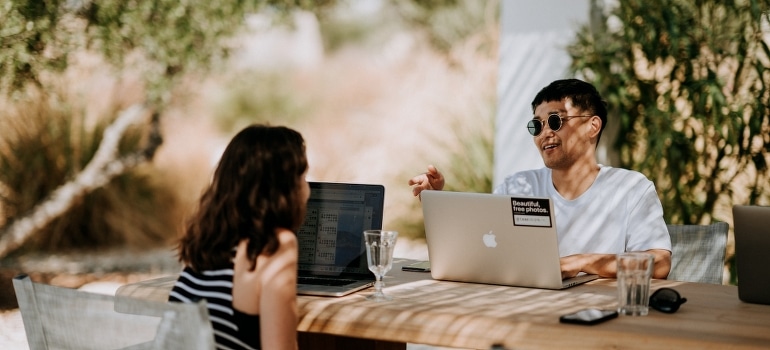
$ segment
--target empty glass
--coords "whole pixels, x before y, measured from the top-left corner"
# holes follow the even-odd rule
[[[648,314],[649,304],[649,294],[651,277],[654,264],[654,257],[652,254],[640,252],[630,252],[617,255],[617,275],[618,297],[618,311],[621,315],[644,316]]]
[[[376,278],[374,294],[370,295],[365,299],[376,301],[383,301],[392,300],[392,297],[385,295],[382,290],[384,285],[382,279],[387,272],[391,269],[393,260],[393,250],[397,240],[398,232],[394,231],[380,230],[366,230],[364,233],[365,242],[367,250],[367,259],[369,270],[373,272]]]

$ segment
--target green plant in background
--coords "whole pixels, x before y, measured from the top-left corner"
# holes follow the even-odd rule
[[[23,215],[44,199],[55,189],[73,177],[94,155],[99,145],[101,135],[108,123],[102,120],[92,124],[85,120],[83,112],[56,98],[34,93],[34,97],[23,101],[17,100],[14,108],[6,107],[0,121],[4,135],[0,140],[0,184],[4,185],[0,191],[1,225]],[[119,176],[108,184],[77,200],[64,216],[59,217],[44,227],[18,252],[70,250],[104,247],[125,244],[139,248],[167,241],[175,236],[175,224],[179,219],[173,197],[153,167],[145,166]],[[135,149],[141,141],[141,131],[135,127],[127,132],[118,148],[124,152]]]
[[[485,30],[484,25],[495,26],[499,23],[499,1],[451,0],[391,0],[396,10],[403,19],[412,26],[425,32],[433,46],[442,51],[449,51],[456,43],[460,42],[481,31]]]
[[[24,183],[34,190],[29,204],[12,203],[22,191],[16,179],[0,180],[0,196],[10,201],[0,207],[0,257],[26,243],[31,248],[52,239],[36,232],[46,232],[52,226],[71,227],[64,217],[81,218],[78,225],[104,225],[110,216],[94,210],[118,205],[117,198],[133,201],[145,191],[138,191],[148,170],[146,166],[162,143],[161,120],[171,100],[179,97],[179,83],[204,78],[213,70],[224,68],[233,38],[243,27],[245,17],[257,11],[280,20],[297,8],[322,13],[338,2],[331,0],[318,1],[274,0],[226,1],[207,3],[165,0],[143,1],[0,0],[0,71],[0,93],[12,104],[23,105],[29,84],[39,91],[50,91],[54,82],[61,80],[74,60],[84,53],[96,56],[120,79],[127,76],[137,77],[144,90],[124,108],[110,111],[111,115],[98,116],[106,121],[88,136],[96,149],[91,152],[77,153],[77,160],[59,156],[45,156],[42,162],[52,169],[35,170],[55,179],[30,177],[34,181],[46,181],[44,185]],[[256,76],[256,81],[237,80],[230,98],[228,108],[221,110],[226,128],[243,123],[243,116],[298,121],[314,101],[296,99],[297,91],[291,91],[290,85],[273,76]],[[471,0],[426,3],[414,0],[413,5],[437,11],[426,22],[406,20],[427,32],[427,36],[441,38],[445,43],[462,41],[475,31],[497,27],[497,1],[483,5]],[[383,32],[371,33],[364,27],[354,33],[347,33],[343,24],[330,32],[337,38],[326,42],[332,49],[342,47],[347,43],[365,42],[373,46],[382,44]],[[13,143],[4,125],[0,132],[9,149],[38,146],[31,142]],[[67,150],[67,138],[56,137],[49,147]],[[80,120],[85,111],[72,110],[67,112],[70,122]],[[14,171],[23,174],[33,168],[25,162],[15,164]],[[113,186],[138,189],[133,193],[112,192]],[[56,117],[58,112],[40,111],[43,121]],[[120,143],[115,152],[100,152],[110,143]],[[86,183],[85,172],[100,178],[98,183]],[[48,129],[36,135],[42,140],[54,133]],[[387,19],[393,18],[394,8],[389,6]],[[91,237],[89,241],[102,242],[101,237]],[[427,13],[421,12],[413,18],[418,19]],[[399,26],[405,21],[401,18],[395,21]],[[46,96],[40,101],[46,101],[54,96]]]
[[[328,55],[349,46],[368,47],[379,47],[395,32],[403,29],[403,22],[387,3],[376,11],[352,11],[351,7],[360,6],[362,2],[339,2],[333,11],[329,11],[319,17],[319,26],[322,36],[323,48]]]
[[[279,20],[296,9],[320,10],[333,4],[333,0],[316,1],[274,0],[195,2],[168,0],[138,1],[109,0],[99,1],[42,0],[0,0],[0,83],[0,93],[13,99],[23,99],[27,88],[32,85],[40,91],[48,91],[52,83],[62,76],[71,61],[85,53],[97,55],[112,68],[116,76],[129,71],[139,76],[144,87],[143,97],[127,108],[104,118],[111,120],[92,159],[85,158],[85,165],[67,182],[54,189],[27,213],[17,213],[0,228],[0,258],[16,249],[63,214],[89,193],[102,187],[115,178],[150,161],[162,142],[160,120],[178,81],[189,74],[204,74],[224,61],[230,48],[226,41],[243,28],[246,17],[259,11],[269,13]],[[143,125],[143,143],[135,145],[131,152],[116,152],[130,125]],[[21,192],[10,184],[0,184],[7,193]],[[14,170],[24,173],[28,170],[22,161]],[[66,148],[61,144],[50,146]],[[2,208],[6,212],[15,210]]]
[[[224,63],[221,59],[226,56],[230,48],[226,41],[243,28],[246,16],[260,12],[270,14],[279,21],[286,18],[294,9],[322,10],[334,4],[334,0],[301,1],[295,0],[270,0],[195,2],[165,0],[143,1],[104,0],[100,1],[46,0],[1,0],[0,5],[0,70],[4,72],[0,79],[0,86],[3,93],[16,91],[30,82],[44,86],[43,75],[66,70],[72,54],[86,49],[99,53],[118,70],[132,67],[142,74],[148,89],[148,103],[162,104],[168,97],[169,90],[185,72],[206,72],[213,66]]]
[[[582,28],[575,43],[570,48],[574,70],[595,84],[609,102],[610,112],[620,125],[616,145],[620,153],[621,166],[639,170],[655,182],[662,201],[666,222],[676,224],[707,224],[713,221],[730,221],[716,213],[718,208],[729,208],[734,204],[766,204],[770,203],[770,73],[770,33],[768,29],[770,0],[689,1],[659,0],[654,1],[620,0],[606,12],[592,0],[592,26]],[[737,282],[733,253],[728,259],[732,284]]]
[[[454,137],[447,139],[435,140],[431,149],[444,150],[451,153],[446,165],[437,165],[444,176],[446,181],[444,190],[466,192],[491,193],[493,189],[494,141],[495,103],[490,100],[478,105],[478,118],[466,118],[458,116],[453,120]],[[404,232],[408,238],[425,239],[424,224],[421,215],[410,220],[404,219],[397,223],[396,229],[400,232]],[[420,213],[422,209],[418,200],[411,202],[411,212]],[[416,174],[411,173],[403,175],[403,179],[408,179]],[[468,125],[469,119],[477,123]]]
[[[297,88],[287,76],[292,76],[283,72],[253,71],[241,71],[229,77],[220,97],[214,104],[214,116],[221,129],[230,132],[236,131],[252,123],[275,123],[279,120],[281,124],[291,125],[302,120],[312,106],[311,96],[301,93],[297,93]]]
[[[390,0],[389,4],[396,13],[399,20],[405,22],[412,30],[424,34],[435,50],[446,55],[448,61],[453,64],[453,50],[459,47],[466,55],[470,49],[476,54],[493,56],[497,51],[496,35],[499,25],[499,1],[449,0]],[[446,180],[445,190],[488,193],[492,191],[492,182],[494,158],[494,140],[495,96],[489,96],[488,100],[480,101],[472,108],[474,116],[462,116],[451,110],[444,113],[449,117],[436,122],[443,123],[452,123],[453,137],[433,139],[431,149],[449,153],[449,159],[443,164],[435,164],[444,175]],[[422,211],[419,201],[413,200],[410,212],[421,214],[403,218],[399,221],[396,228],[400,232],[411,234],[410,238],[425,239]],[[415,175],[410,169],[402,178],[408,179]],[[433,155],[427,154],[424,159],[432,159]],[[458,63],[456,67],[463,67],[463,63]],[[460,47],[470,42],[472,45]]]
[[[741,204],[770,203],[770,172],[767,165],[770,160],[770,33],[767,29],[770,0],[711,0],[689,1],[659,0],[653,1],[619,0],[615,6],[604,12],[595,5],[593,25],[581,29],[576,41],[570,48],[574,70],[596,85],[608,102],[613,120],[620,124],[616,146],[620,153],[621,166],[641,171],[655,182],[663,205],[666,222],[676,224],[705,224],[726,218],[715,217],[715,208]]]
[[[447,145],[447,149],[452,150],[448,167],[441,169],[446,179],[445,190],[454,191],[470,192],[491,193],[494,162],[494,105],[493,101],[489,101],[488,110],[483,111],[475,121],[479,121],[477,125],[471,126],[455,123],[454,128],[457,142],[454,147]]]

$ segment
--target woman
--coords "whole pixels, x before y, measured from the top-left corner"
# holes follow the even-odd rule
[[[284,127],[252,125],[239,132],[228,145],[216,169],[211,183],[202,196],[197,211],[192,217],[179,244],[179,259],[186,266],[168,297],[170,301],[192,302],[206,298],[217,347],[233,349],[297,349],[296,330],[297,322],[296,289],[298,245],[295,233],[303,221],[310,190],[305,178],[308,167],[303,137],[297,132]]]

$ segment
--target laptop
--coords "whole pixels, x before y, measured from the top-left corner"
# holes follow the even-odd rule
[[[584,274],[565,280],[561,279],[561,272],[553,205],[550,199],[491,194],[442,191],[422,191],[421,195],[429,259],[431,263],[431,274],[434,279],[513,286],[552,289],[563,289],[596,279],[597,275]]]
[[[735,205],[733,210],[735,253],[739,300],[749,303],[764,304],[770,304],[770,281],[767,277],[767,267],[770,263],[770,221],[770,206],[745,206]]]
[[[310,182],[310,195],[307,205],[307,213],[303,224],[297,233],[299,249],[297,294],[306,295],[331,296],[343,296],[368,287],[374,284],[374,276],[368,268],[363,231],[369,229],[382,229],[384,198],[384,186],[371,184],[336,183],[324,182]]]

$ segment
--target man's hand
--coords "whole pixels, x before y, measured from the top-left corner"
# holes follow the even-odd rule
[[[563,257],[560,260],[562,278],[569,278],[577,276],[578,273],[583,272],[591,274],[596,274],[602,277],[615,277],[616,273],[616,258],[614,254],[577,254]]]
[[[590,274],[596,274],[601,277],[610,278],[616,278],[617,274],[616,254],[575,254],[575,255],[565,256],[560,259],[562,278],[566,278],[575,277],[578,273],[583,272]],[[671,252],[659,249],[652,249],[644,252],[654,255],[654,265],[652,278],[659,279],[665,279],[670,271],[671,263]]]
[[[418,196],[424,190],[442,190],[444,186],[444,177],[433,165],[429,165],[426,173],[421,174],[414,177],[409,180],[409,185],[412,186],[413,195]]]

